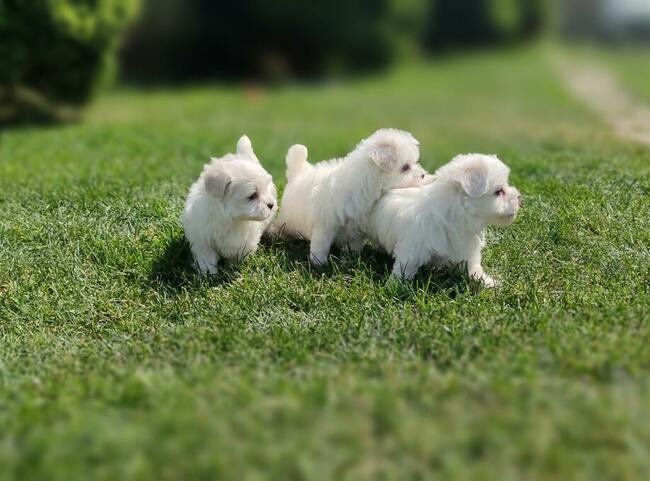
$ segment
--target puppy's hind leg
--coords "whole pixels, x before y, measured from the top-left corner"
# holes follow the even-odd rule
[[[343,239],[339,240],[335,239],[335,244],[341,248],[342,252],[349,256],[358,256],[362,252],[365,242],[365,238],[360,234],[356,235],[351,235]]]
[[[312,232],[310,246],[310,259],[311,263],[317,266],[322,266],[326,264],[333,240],[334,240],[334,232],[319,227],[315,227]]]
[[[348,248],[349,252],[355,255],[359,255],[363,249],[365,243],[365,239],[361,236],[354,236],[349,239]]]
[[[191,248],[197,267],[202,274],[213,275],[217,273],[218,269],[217,265],[219,258],[215,251],[207,243],[192,243]]]

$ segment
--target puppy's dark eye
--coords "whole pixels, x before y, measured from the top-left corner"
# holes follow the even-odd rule
[[[505,190],[503,188],[499,188],[494,194],[497,196],[505,195]]]
[[[252,194],[248,197],[248,200],[252,201],[258,198],[258,193],[256,192]]]
[[[411,168],[409,164],[404,164],[401,169],[401,172],[407,172]]]

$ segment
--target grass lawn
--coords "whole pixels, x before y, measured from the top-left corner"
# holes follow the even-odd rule
[[[650,149],[618,140],[563,88],[539,49],[458,57],[433,64],[404,66],[384,76],[347,83],[260,91],[210,86],[154,91],[118,91],[99,98],[83,124],[51,128],[18,128],[0,134],[0,479],[65,481],[97,479],[354,480],[478,479],[483,480],[641,480],[650,478]],[[367,248],[361,258],[340,258],[322,271],[309,267],[306,244],[265,243],[255,256],[209,280],[194,275],[178,218],[186,192],[208,156],[231,151],[239,135],[246,132],[281,190],[284,185],[284,156],[290,143],[306,143],[313,161],[348,153],[359,140],[383,125],[409,129],[421,141],[423,165],[433,170],[461,151],[497,152],[512,169],[511,182],[525,194],[526,203],[515,225],[489,230],[484,264],[487,272],[503,282],[497,290],[480,289],[459,275],[423,272],[414,283],[389,280],[390,259]]]

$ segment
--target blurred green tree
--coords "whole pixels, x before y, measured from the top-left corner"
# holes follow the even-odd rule
[[[0,120],[11,121],[27,118],[70,118],[76,115],[80,106],[87,102],[100,84],[111,76],[114,64],[113,59],[120,33],[137,11],[139,0],[0,0]]]
[[[397,56],[410,55],[424,50],[435,51],[450,48],[480,46],[519,41],[538,32],[543,23],[543,0],[240,0],[236,2],[221,0],[147,0],[143,15],[128,35],[121,53],[123,69],[128,79],[145,82],[162,82],[217,78],[252,78],[281,79],[289,77],[309,78],[381,68]]]
[[[390,0],[389,18],[392,35],[396,43],[396,50],[399,55],[412,55],[415,53],[421,53],[422,41],[430,18],[429,14],[432,7],[432,0]]]
[[[545,0],[430,0],[431,4],[424,40],[427,48],[434,51],[462,47],[486,46],[509,43],[523,40],[539,33],[546,20],[548,4]]]

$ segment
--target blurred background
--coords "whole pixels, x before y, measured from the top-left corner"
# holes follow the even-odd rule
[[[462,49],[481,49],[511,46],[548,33],[558,33],[568,39],[592,40],[609,44],[650,41],[650,0],[395,0],[244,0],[239,2],[206,0],[0,0],[0,119],[9,122],[23,119],[74,118],[97,91],[116,82],[145,86],[214,81],[276,84],[297,80],[313,82],[381,71],[395,62],[405,59],[447,56]]]
[[[649,276],[648,197],[650,126],[650,95],[650,0],[0,0],[0,409],[0,479],[152,479],[427,479],[431,470],[442,469],[440,479],[649,479],[650,407],[647,289]],[[484,263],[504,285],[495,292],[479,292],[450,275],[435,273],[410,286],[387,283],[390,258],[370,253],[311,272],[306,243],[272,243],[213,283],[194,276],[179,217],[187,191],[209,157],[232,151],[240,134],[249,135],[262,162],[283,190],[286,148],[297,142],[307,145],[312,162],[343,154],[379,127],[408,129],[421,143],[422,166],[432,171],[460,152],[497,153],[512,169],[512,181],[527,197],[523,214],[511,228],[490,230]],[[614,136],[643,141],[646,145],[619,142]]]

